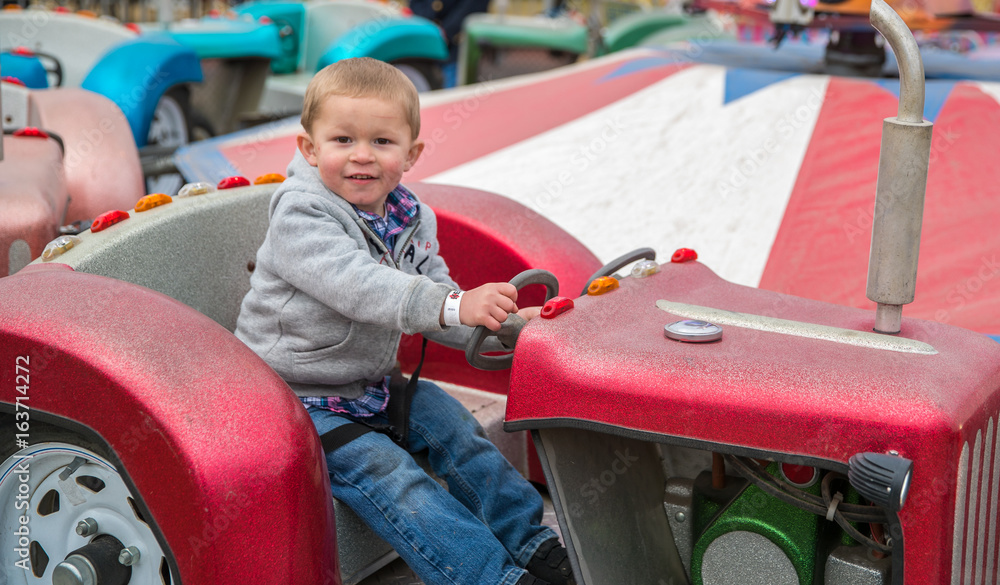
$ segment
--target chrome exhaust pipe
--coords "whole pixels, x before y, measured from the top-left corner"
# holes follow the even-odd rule
[[[871,0],[870,22],[884,37],[895,53],[899,69],[900,95],[897,116],[884,119],[880,154],[866,296],[877,304],[874,330],[881,333],[894,334],[900,331],[903,305],[914,301],[915,285],[933,125],[923,119],[925,92],[924,68],[915,39],[901,17],[882,0]]]

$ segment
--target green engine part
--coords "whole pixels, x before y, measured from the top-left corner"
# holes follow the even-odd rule
[[[712,490],[710,474],[705,473],[696,480],[694,506],[695,530],[696,538],[692,549],[691,580],[693,585],[704,585],[702,570],[706,552],[714,541],[724,535],[737,531],[743,531],[763,536],[784,552],[794,568],[800,585],[813,585],[822,566],[818,557],[838,544],[857,544],[833,522],[785,502],[766,493],[756,486],[730,477],[730,486],[722,491]],[[816,495],[821,495],[821,486],[819,482],[803,491]],[[857,493],[850,489],[844,500],[855,504],[858,500]],[[771,463],[766,470],[772,475],[779,475],[779,463]]]
[[[520,16],[477,13],[468,16],[463,25],[463,37],[459,53],[459,84],[472,83],[477,79],[477,68],[481,53],[480,47],[486,45],[499,48],[533,48],[579,55],[587,53],[589,44],[588,31],[586,26],[567,18],[524,17]]]

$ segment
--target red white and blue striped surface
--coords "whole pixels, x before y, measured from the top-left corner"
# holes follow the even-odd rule
[[[423,157],[404,179],[475,187],[505,195],[554,221],[606,261],[636,247],[653,246],[663,260],[680,246],[697,249],[700,260],[729,281],[845,305],[874,307],[864,296],[882,120],[896,113],[899,82],[735,68],[684,62],[658,51],[643,48],[526,78],[496,82],[423,96],[421,137],[427,144]],[[929,80],[924,116],[935,124],[915,303],[904,308],[904,316],[941,321],[989,334],[1000,334],[1000,196],[1000,82]],[[178,166],[190,180],[215,180],[231,174],[254,175],[283,171],[293,152],[297,121],[289,120],[190,146],[178,154]]]

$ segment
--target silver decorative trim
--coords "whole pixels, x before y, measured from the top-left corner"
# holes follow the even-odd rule
[[[706,321],[719,325],[728,325],[769,332],[828,341],[873,349],[929,355],[938,354],[937,350],[927,343],[900,337],[896,337],[880,334],[788,320],[772,317],[735,312],[719,309],[662,300],[657,300],[657,307],[673,315],[685,318]]]
[[[990,424],[994,431],[992,492],[990,509],[992,513],[989,523],[985,576],[989,576],[988,585],[996,585],[1000,582],[996,570],[996,553],[998,530],[998,519],[1000,519],[1000,429],[994,424],[994,420],[1000,426],[1000,411],[996,416],[990,420]]]
[[[982,434],[981,428],[977,433],[971,461],[971,475],[967,490],[968,511],[966,521],[966,547],[964,560],[963,583],[973,585],[973,573],[974,565],[973,556],[976,541],[975,522],[977,517],[976,510],[978,501],[977,495],[981,488],[981,468]]]
[[[989,536],[986,531],[987,515],[990,511],[988,498],[990,491],[992,445],[994,430],[992,417],[988,423],[986,436],[984,443],[983,466],[979,491],[979,515],[977,525],[975,567],[976,567],[976,583],[980,585],[985,584],[985,575],[984,571],[985,565],[984,548]]]
[[[961,451],[956,481],[955,518],[952,563],[952,585],[1000,585],[996,569],[997,565],[996,552],[998,524],[1000,520],[1000,446],[1000,412],[987,421],[984,437],[983,429],[977,430],[974,445],[966,440]]]
[[[952,573],[952,585],[961,585],[962,556],[965,533],[965,507],[969,458],[969,445],[967,441],[963,446],[960,456],[956,484],[955,513],[953,544]]]
[[[996,416],[990,419],[990,427],[993,431],[993,494],[990,498],[990,506],[989,541],[986,548],[986,571],[982,574],[986,575],[988,585],[995,585],[1000,584],[1000,578],[997,574],[996,565],[997,535],[997,522],[1000,517],[1000,411]]]

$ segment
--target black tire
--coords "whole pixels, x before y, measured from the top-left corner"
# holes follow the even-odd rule
[[[47,442],[60,442],[77,445],[93,452],[107,459],[112,458],[106,445],[65,429],[38,421],[32,417],[29,421],[29,429],[27,443],[31,445]],[[0,413],[0,462],[4,461],[18,450],[16,443],[18,431],[15,426],[16,420],[14,414],[6,413]]]
[[[391,62],[390,64],[403,72],[412,81],[419,92],[423,92],[441,89],[444,83],[444,77],[441,63],[433,61],[416,59],[406,59]]]
[[[178,86],[170,89],[161,96],[154,111],[147,138],[147,147],[155,148],[158,152],[167,151],[171,153],[158,155],[172,157],[172,151],[191,142],[192,130],[192,117],[188,87]],[[183,177],[178,173],[166,173],[146,177],[145,181],[147,193],[163,193],[174,196],[184,183]],[[161,168],[169,168],[169,165],[155,165]]]

